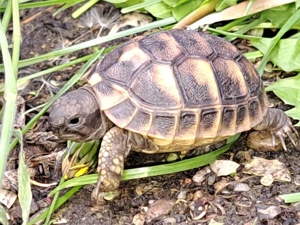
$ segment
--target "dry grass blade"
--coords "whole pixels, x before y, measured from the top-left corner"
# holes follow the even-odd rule
[[[222,11],[217,13],[211,14],[201,19],[194,23],[189,26],[190,29],[197,29],[197,28],[207,24],[211,24],[216,22],[236,19],[245,16],[244,12],[247,10],[248,5],[251,1],[246,1],[233,6],[228,8]],[[287,4],[294,2],[296,1],[294,0],[261,0],[259,1],[254,1],[251,7],[248,12],[248,15],[254,14],[268,9]]]

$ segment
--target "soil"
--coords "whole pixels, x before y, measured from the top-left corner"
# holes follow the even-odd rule
[[[219,177],[207,167],[187,171],[173,174],[120,182],[121,186],[115,194],[116,198],[101,205],[95,204],[90,197],[93,186],[87,186],[81,189],[55,212],[53,219],[62,224],[100,224],[104,225],[117,224],[221,224],[285,224],[300,224],[300,204],[286,204],[278,195],[299,192],[300,160],[300,152],[289,142],[287,151],[261,152],[250,149],[246,146],[246,138],[248,134],[244,133],[232,147],[229,151],[223,154],[220,159],[232,160],[241,165],[234,175]],[[54,16],[52,15],[59,8],[50,7],[21,11],[22,35],[21,60],[26,59],[60,49],[71,44],[79,43],[95,37],[99,31],[99,24],[91,21],[90,13],[81,19],[73,19],[71,15],[75,8],[68,9]],[[60,141],[51,133],[48,125],[46,113],[38,122],[32,130],[26,134],[24,142],[27,164],[34,172],[32,179],[41,183],[59,182],[61,176],[59,154],[66,146],[65,142]],[[62,85],[76,73],[81,65],[76,66],[46,75],[42,78],[37,78],[31,81],[19,91],[19,96],[23,99],[20,104],[16,126],[21,127],[39,112],[35,109],[22,117],[22,112],[49,101],[53,93],[57,92]],[[244,173],[245,163],[251,161],[255,157],[267,159],[276,159],[284,164],[291,175],[291,182],[276,180],[268,186],[261,185],[261,175]],[[85,50],[23,68],[18,72],[20,77],[59,65],[92,52],[91,48]],[[159,164],[167,158],[167,154],[146,155],[139,153],[131,153],[127,159],[126,168],[133,168],[142,166]],[[50,199],[46,196],[55,186],[50,186],[46,188],[32,186],[33,202],[36,207],[32,214],[40,212],[44,207],[49,205]],[[18,201],[7,211],[10,216],[10,224],[22,224]],[[19,145],[11,152],[6,171],[16,171],[18,164]],[[264,75],[263,80],[268,84],[287,74],[270,72]],[[114,9],[110,11],[108,5],[97,5],[98,9],[106,15],[114,15],[119,12]],[[273,106],[286,110],[286,106],[273,95],[268,94]],[[245,41],[237,40],[234,44],[243,51],[248,51],[249,47]],[[197,172],[208,170],[202,182],[196,182],[194,177]],[[129,37],[98,47],[101,48],[121,43],[133,37]],[[11,178],[5,187],[13,192],[17,192]],[[7,33],[9,41],[12,42],[12,24]],[[107,34],[112,26],[101,30],[101,36]],[[237,185],[244,186],[243,190],[237,190]],[[4,80],[3,73],[0,77],[2,84]],[[76,84],[73,88],[76,88],[82,84]],[[124,29],[132,26],[126,25]],[[49,85],[55,83],[57,86]]]

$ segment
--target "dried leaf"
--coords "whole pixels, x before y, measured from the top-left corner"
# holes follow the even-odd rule
[[[291,182],[291,175],[289,171],[286,167],[284,163],[281,162],[276,159],[272,160],[264,159],[265,158],[254,157],[250,162],[245,164],[245,168],[243,171],[244,173],[253,174],[259,176],[264,176],[269,175],[269,174],[273,176],[275,180],[285,182]]]
[[[9,209],[14,203],[17,198],[17,195],[12,192],[5,190],[1,189],[0,192],[0,202],[4,205]]]
[[[233,6],[228,8],[220,12],[211,14],[207,16],[206,16],[189,26],[190,29],[198,29],[198,28],[207,24],[211,24],[216,22],[223,21],[231,20],[243,17],[249,3],[249,1],[245,1]],[[259,0],[261,1],[255,0],[257,1],[254,1],[251,7],[248,12],[248,15],[254,14],[265,10],[290,3],[295,2],[295,0]]]

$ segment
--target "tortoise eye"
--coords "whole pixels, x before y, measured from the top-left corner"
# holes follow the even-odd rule
[[[71,118],[68,123],[70,126],[75,126],[80,124],[82,120],[81,119],[80,117],[73,117],[75,118]]]

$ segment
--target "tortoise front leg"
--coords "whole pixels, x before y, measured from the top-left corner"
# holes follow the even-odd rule
[[[297,131],[294,127],[292,123],[285,113],[282,110],[274,108],[268,108],[268,109],[267,113],[262,122],[255,126],[254,129],[257,130],[266,130],[270,131],[272,135],[276,135],[280,140],[283,147],[286,151],[286,147],[284,139],[289,138],[292,142],[295,147],[297,147],[296,144],[291,135],[292,131],[298,136],[298,132]]]
[[[147,149],[152,148],[152,145],[149,146],[149,140],[144,139],[141,135],[133,133],[129,131],[122,129],[118,127],[112,127],[104,136],[101,145],[99,153],[98,164],[97,171],[99,175],[98,181],[96,187],[93,191],[92,198],[97,200],[100,193],[114,190],[118,188],[120,183],[121,177],[123,173],[124,167],[124,162],[131,149]]]

